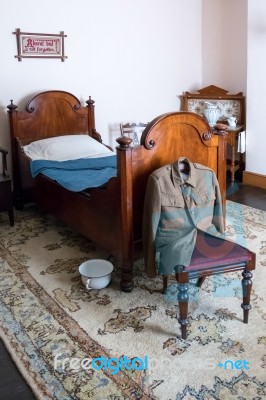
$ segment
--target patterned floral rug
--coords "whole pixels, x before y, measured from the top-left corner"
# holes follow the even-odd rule
[[[86,291],[80,280],[78,267],[85,259],[102,258],[115,262],[106,252],[98,248],[51,217],[43,214],[31,206],[15,213],[15,227],[10,227],[6,213],[0,213],[0,224],[1,336],[17,365],[38,399],[96,399],[101,400],[146,399],[172,400],[185,399],[257,399],[264,399],[266,395],[266,308],[265,304],[266,260],[266,213],[231,202],[227,202],[227,236],[257,253],[257,266],[254,274],[249,324],[243,324],[242,320],[240,276],[236,273],[216,278],[208,278],[198,293],[192,284],[190,291],[188,340],[180,340],[180,329],[176,316],[177,309],[175,280],[171,281],[166,295],[162,295],[162,282],[160,278],[147,279],[143,271],[143,262],[137,262],[135,266],[135,287],[132,293],[122,293],[119,288],[119,273],[116,264],[111,283],[106,289]]]

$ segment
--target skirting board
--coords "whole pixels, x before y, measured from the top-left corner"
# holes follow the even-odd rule
[[[264,175],[258,174],[251,172],[247,171],[243,171],[243,183],[254,186],[266,189],[266,176]]]

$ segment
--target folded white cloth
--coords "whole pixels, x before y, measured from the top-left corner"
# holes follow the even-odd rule
[[[246,133],[247,132],[243,131],[239,133],[238,138],[238,146],[237,151],[240,153],[245,153],[246,149]]]

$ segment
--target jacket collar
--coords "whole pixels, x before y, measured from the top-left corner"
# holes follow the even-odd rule
[[[174,162],[171,166],[171,173],[173,184],[175,187],[177,183],[180,187],[180,185],[185,183],[190,185],[194,187],[196,187],[196,173],[194,165],[188,158],[184,157],[180,157],[179,159]],[[186,163],[188,166],[188,179],[184,180],[181,173],[179,166],[180,166],[180,163]]]

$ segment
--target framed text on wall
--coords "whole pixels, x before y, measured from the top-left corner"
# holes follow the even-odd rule
[[[19,29],[12,33],[16,35],[17,43],[17,52],[18,54],[14,56],[20,61],[24,58],[60,58],[63,62],[67,58],[64,53],[64,39],[66,36],[62,30],[59,34],[33,33],[25,32],[21,32]]]

